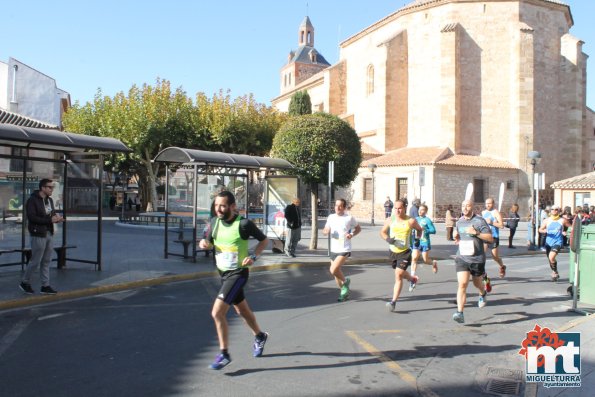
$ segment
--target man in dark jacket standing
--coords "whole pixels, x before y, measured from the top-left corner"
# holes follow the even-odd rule
[[[53,181],[49,179],[42,179],[39,184],[39,190],[32,193],[26,204],[26,213],[31,245],[32,255],[30,262],[28,263],[20,285],[20,289],[27,294],[33,294],[34,290],[31,286],[30,281],[32,274],[37,267],[40,267],[41,290],[41,294],[56,294],[57,292],[50,285],[50,272],[49,268],[53,246],[54,223],[59,223],[64,221],[63,217],[55,212],[53,201],[51,197],[54,187]]]
[[[284,211],[284,215],[286,220],[287,232],[285,243],[285,252],[288,257],[296,257],[295,252],[298,243],[301,238],[301,215],[299,205],[300,207],[301,202],[299,198],[294,198],[291,204],[286,207]]]

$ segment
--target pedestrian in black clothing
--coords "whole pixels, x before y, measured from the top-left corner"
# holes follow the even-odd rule
[[[511,249],[517,248],[513,244],[513,240],[520,218],[518,211],[519,207],[516,203],[511,206],[508,216],[509,219],[506,220],[505,225],[510,229],[509,236],[509,241],[508,248],[513,248]]]
[[[296,257],[295,252],[298,243],[301,238],[301,228],[302,224],[301,219],[301,213],[300,206],[301,202],[299,198],[294,198],[291,204],[285,207],[284,214],[287,228],[287,233],[285,243],[285,252],[288,257]]]
[[[384,204],[385,214],[385,218],[389,218],[391,216],[393,207],[394,205],[389,196],[387,196],[387,198]]]

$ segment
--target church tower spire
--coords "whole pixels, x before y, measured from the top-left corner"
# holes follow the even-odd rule
[[[330,66],[328,62],[314,47],[314,28],[308,16],[306,16],[300,25],[298,31],[298,48],[289,52],[287,58],[287,62],[281,71],[281,94],[292,92],[297,86],[309,78]]]
[[[302,22],[299,28],[298,39],[298,46],[307,46],[314,47],[314,28],[308,16],[306,16]]]

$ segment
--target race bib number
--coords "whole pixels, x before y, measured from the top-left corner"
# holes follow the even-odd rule
[[[238,251],[237,247],[218,247],[216,258],[217,267],[222,270],[231,270],[235,269],[239,267],[238,260]]]
[[[405,241],[406,240],[396,239],[395,238],[394,246],[400,249],[407,248],[408,248],[408,246]]]
[[[474,244],[473,240],[461,240],[459,243],[459,250],[461,255],[468,256],[473,256],[474,254]]]

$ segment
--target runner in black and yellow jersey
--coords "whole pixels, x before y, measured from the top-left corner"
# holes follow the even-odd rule
[[[403,278],[415,284],[420,279],[416,276],[411,276],[407,270],[411,263],[412,255],[411,246],[419,247],[419,239],[415,239],[411,244],[412,234],[412,230],[416,230],[418,236],[423,237],[423,228],[419,225],[415,219],[406,215],[406,208],[402,200],[397,200],[394,205],[393,214],[386,221],[380,233],[382,238],[389,243],[390,257],[392,264],[392,268],[395,269],[395,281],[393,289],[392,299],[386,305],[389,311],[394,311],[396,303],[402,288]]]

